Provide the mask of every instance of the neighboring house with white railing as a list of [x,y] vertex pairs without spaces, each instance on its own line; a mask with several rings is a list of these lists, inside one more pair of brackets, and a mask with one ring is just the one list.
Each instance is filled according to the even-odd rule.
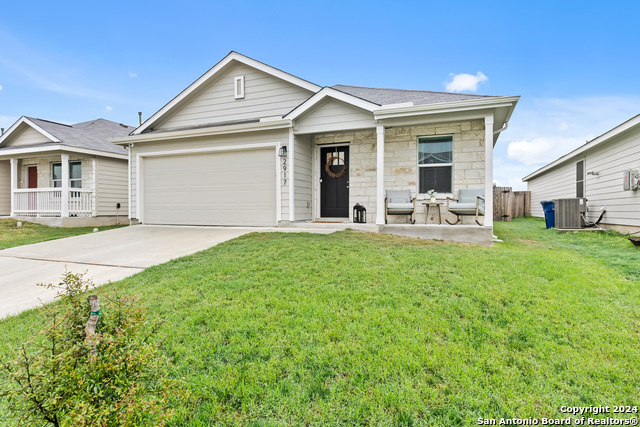
[[23,116],[0,136],[0,216],[10,216],[54,226],[89,226],[113,224],[127,219],[128,207],[128,153],[125,148],[109,143],[107,139],[125,136],[135,128],[103,119],[69,125]]

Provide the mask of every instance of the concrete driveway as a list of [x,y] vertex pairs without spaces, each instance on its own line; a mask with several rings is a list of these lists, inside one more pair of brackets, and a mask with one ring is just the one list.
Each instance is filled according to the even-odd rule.
[[75,273],[87,271],[86,277],[94,281],[98,285],[111,281],[116,281],[139,272],[148,267],[203,250],[217,244],[251,232],[278,231],[308,231],[325,234],[335,231],[319,229],[307,230],[300,229],[220,227],[154,226],[139,225],[1,250],[0,251],[0,318],[11,315],[53,300],[56,292],[36,285],[40,283],[57,283],[66,269]]

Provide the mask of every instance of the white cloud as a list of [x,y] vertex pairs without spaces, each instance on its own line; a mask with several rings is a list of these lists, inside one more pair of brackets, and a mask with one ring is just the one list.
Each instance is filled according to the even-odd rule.
[[135,72],[129,71],[129,77],[131,78],[135,78],[139,75]]
[[559,98],[522,98],[515,110],[507,130],[501,134],[494,151],[494,178],[500,185],[511,186],[515,189],[525,189],[527,184],[521,183],[521,178],[568,153],[592,139],[638,114],[639,96],[601,96],[599,97]]
[[509,143],[507,147],[507,155],[509,159],[516,160],[527,166],[550,162],[559,157],[558,153],[566,153],[585,143],[585,140],[577,138],[562,138],[554,136],[536,138],[529,140],[522,140]]
[[453,77],[451,81],[446,83],[446,90],[450,92],[454,92],[471,91],[475,92],[477,90],[478,84],[486,81],[489,79],[482,72],[478,72],[475,76],[470,74],[456,74],[458,75],[449,74]]
[[526,190],[527,184],[521,181],[523,177],[529,174],[533,171],[532,167],[524,165],[512,160],[507,159],[505,160],[499,157],[494,157],[494,182],[496,182],[498,186],[510,187],[515,191],[521,191]]
[[1,86],[0,84],[0,90],[4,89],[3,88],[2,84]]
[[108,105],[106,107],[106,111],[111,112],[109,111],[113,111],[113,107],[112,107]]

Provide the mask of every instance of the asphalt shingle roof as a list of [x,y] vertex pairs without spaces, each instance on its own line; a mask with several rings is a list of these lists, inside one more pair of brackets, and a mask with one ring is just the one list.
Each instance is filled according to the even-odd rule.
[[477,99],[496,98],[495,96],[442,92],[411,90],[376,88],[342,85],[333,85],[333,89],[349,94],[370,102],[380,105],[384,105],[411,102],[415,105],[423,105],[462,101]]
[[[67,125],[36,118],[26,117],[29,120],[61,141],[61,144],[67,146],[108,152],[120,154],[126,154],[124,147],[113,144],[107,141],[109,139],[126,136],[135,128],[129,126],[103,119],[97,119],[72,125]],[[47,144],[38,144],[38,146],[43,145]]]

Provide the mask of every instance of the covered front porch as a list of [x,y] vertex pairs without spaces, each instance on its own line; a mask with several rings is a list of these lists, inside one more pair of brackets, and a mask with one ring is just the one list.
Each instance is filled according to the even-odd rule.
[[78,218],[95,216],[94,201],[95,196],[91,176],[91,159],[75,155],[71,157],[66,153],[42,155],[44,154],[19,157],[12,157],[4,161],[0,161],[2,167],[8,172],[9,184],[3,197],[9,201],[10,210],[9,215],[16,218]]
[[[289,166],[293,171],[293,183],[289,189],[290,204],[296,206],[292,222],[304,226],[312,225],[400,235],[438,240],[483,244],[492,244],[492,197],[484,198],[484,215],[479,216],[477,225],[475,215],[461,216],[461,222],[454,225],[458,218],[447,209],[447,199],[458,199],[462,190],[492,195],[492,144],[484,144],[485,139],[491,141],[495,135],[491,115],[480,118],[436,123],[426,123],[391,126],[378,126],[367,129],[302,133],[302,125],[294,134]],[[387,215],[387,190],[402,190],[410,193],[413,215]],[[353,216],[356,204],[366,209],[366,224],[359,224]],[[437,188],[437,198],[433,202],[428,191]]]
[[[375,104],[339,90],[325,88],[287,115],[293,126],[289,136],[287,170],[293,172],[287,188],[282,190],[283,198],[283,221],[295,223],[338,223],[333,226],[441,240],[491,244],[493,233],[493,148],[498,136],[504,129],[517,99],[474,99],[443,105],[422,99],[398,104],[386,104],[385,90],[343,87],[344,90],[380,98],[381,103]],[[465,212],[460,222],[455,214],[477,202],[483,204],[483,214],[478,217]],[[358,224],[353,213],[356,206],[366,209],[366,224]],[[404,194],[402,203],[390,202],[386,197],[395,198],[391,192]],[[457,211],[446,207],[458,199]],[[472,203],[462,202],[473,195]],[[408,210],[411,216],[399,214]],[[435,191],[435,200],[430,199]]]

